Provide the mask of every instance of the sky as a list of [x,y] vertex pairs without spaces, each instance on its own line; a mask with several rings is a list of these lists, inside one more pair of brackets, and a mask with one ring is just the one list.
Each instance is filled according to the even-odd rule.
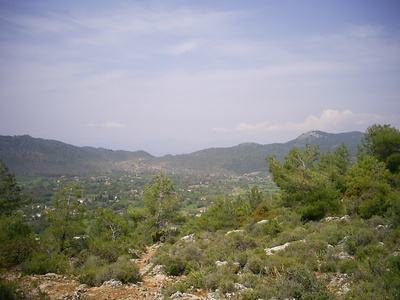
[[213,147],[229,147],[245,142],[265,144],[287,142],[308,131],[319,130],[334,133],[365,130],[373,124],[389,124],[400,129],[400,1],[396,0],[311,0],[255,0],[251,1],[223,0],[187,1],[183,0],[47,1],[30,1],[0,0],[0,135],[30,135],[37,138],[52,139],[78,146],[90,146],[118,150],[143,150],[157,156],[186,153]]

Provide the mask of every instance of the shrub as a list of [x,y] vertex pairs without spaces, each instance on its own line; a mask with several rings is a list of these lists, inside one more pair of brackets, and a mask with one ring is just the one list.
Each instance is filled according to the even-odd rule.
[[124,256],[120,256],[115,263],[109,264],[106,263],[97,256],[92,255],[87,258],[85,265],[79,270],[79,276],[80,282],[86,284],[90,286],[100,286],[104,282],[113,279],[120,281],[123,283],[135,283],[140,280],[141,276],[138,268],[136,264],[131,261],[128,257]]
[[368,245],[364,247],[361,247],[356,251],[355,256],[356,259],[361,260],[370,259],[374,257],[383,257],[387,255],[388,254],[386,249],[384,247],[377,245]]
[[167,260],[164,260],[164,271],[169,275],[174,276],[178,276],[182,275],[185,271],[187,263],[183,258],[175,256],[176,257],[171,257]]
[[281,256],[291,258],[295,258],[299,264],[303,264],[308,268],[317,272],[318,268],[317,257],[321,256],[321,254],[327,247],[326,243],[322,241],[316,240],[311,240],[311,239],[306,242],[302,241],[292,242],[283,252],[282,250]]
[[316,223],[315,226],[317,228],[313,229],[318,232],[318,233],[315,238],[316,239],[327,242],[329,244],[334,246],[338,244],[344,238],[346,234],[344,230],[345,229],[345,225],[340,222],[336,223],[337,222],[333,223],[323,223],[324,227],[323,225],[322,227],[320,223]]
[[352,236],[347,239],[346,238],[345,246],[345,250],[352,255],[354,255],[360,247],[363,247],[373,242],[375,238],[373,232],[367,229],[360,229],[359,232]]
[[333,295],[329,293],[325,285],[321,282],[311,273],[304,269],[299,268],[295,270],[290,270],[287,272],[289,281],[283,288],[286,288],[289,293],[291,297],[298,299],[322,300],[329,299],[333,299]]
[[256,241],[252,238],[248,237],[248,236],[243,234],[239,234],[235,233],[236,234],[232,234],[232,240],[231,242],[232,246],[232,250],[237,251],[241,251],[239,252],[245,251],[256,248],[258,246]]
[[220,292],[225,293],[231,293],[235,291],[235,287],[234,284],[235,282],[231,279],[224,279],[223,281],[222,279],[218,286]]
[[113,241],[106,241],[101,239],[97,239],[90,244],[89,251],[94,255],[95,255],[108,262],[116,262],[119,256],[120,256],[125,253],[127,253],[127,250],[125,246],[121,242]]
[[198,288],[204,288],[206,285],[206,281],[207,275],[204,270],[192,270],[189,274],[187,279],[186,282],[187,286],[192,286]]
[[332,257],[329,259],[326,258],[324,261],[321,262],[320,267],[320,271],[326,273],[332,272],[332,273],[337,271],[337,259],[336,259]]
[[0,278],[0,299],[5,300],[14,300],[25,299],[23,292],[19,289],[19,285],[14,282],[6,280]]
[[339,270],[341,273],[350,274],[354,274],[359,267],[357,261],[353,259],[345,259],[340,261],[339,260],[338,268],[339,266]]
[[246,264],[245,269],[249,271],[254,274],[265,274],[267,270],[267,264],[266,259],[256,255],[252,255],[250,256],[249,256]]
[[385,285],[385,290],[386,290],[389,297],[393,297],[394,300],[394,298],[399,296],[400,292],[400,256],[395,256],[389,258],[387,265],[389,271],[383,277]]
[[255,221],[259,221],[267,218],[269,213],[269,207],[266,202],[261,202],[255,210],[253,214],[253,218]]
[[132,262],[129,258],[125,256],[122,256],[118,258],[118,259],[114,264],[110,265],[110,271],[112,275],[112,278],[120,281],[123,283],[135,283],[139,281],[141,277],[140,274],[139,269],[136,264]]
[[247,263],[249,257],[249,253],[247,252],[239,252],[239,253],[235,255],[235,261],[239,264],[239,268],[241,268],[241,269],[245,267]]
[[214,290],[218,289],[224,293],[233,292],[234,282],[237,282],[236,267],[232,264],[228,264],[223,266],[218,267],[207,274],[204,287],[208,290]]
[[15,239],[11,241],[5,245],[1,252],[4,259],[7,264],[19,264],[27,260],[31,255],[36,246],[35,242],[31,239],[25,238]]
[[200,265],[198,261],[194,260],[189,260],[191,261],[188,261],[185,268],[184,273],[186,275],[191,274],[189,273],[195,270],[198,270],[200,267]]
[[260,277],[254,274],[246,272],[246,273],[241,274],[239,277],[239,283],[244,285],[245,287],[253,289],[257,287],[257,286],[261,284],[261,280]]
[[22,264],[22,270],[24,274],[35,274],[58,273],[62,273],[66,271],[68,266],[68,262],[66,257],[61,254],[55,253],[51,253],[49,254],[41,252],[34,252],[30,258]]
[[187,289],[187,284],[182,282],[178,282],[174,283],[170,283],[165,286],[162,291],[163,296],[166,298],[176,293],[177,292],[185,292]]
[[273,220],[269,220],[269,222],[265,223],[262,229],[263,234],[268,235],[272,237],[276,237],[282,230],[281,226],[280,226],[276,220],[277,219],[271,219]]

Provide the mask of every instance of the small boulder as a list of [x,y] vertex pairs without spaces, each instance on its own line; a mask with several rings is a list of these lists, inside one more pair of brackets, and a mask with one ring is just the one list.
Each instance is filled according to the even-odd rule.
[[102,287],[107,287],[114,288],[122,286],[122,282],[114,279],[110,279],[112,280],[106,281],[102,284]]

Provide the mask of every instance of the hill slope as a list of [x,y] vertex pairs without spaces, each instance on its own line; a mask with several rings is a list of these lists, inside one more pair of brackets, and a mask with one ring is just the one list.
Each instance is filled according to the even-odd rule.
[[57,141],[38,138],[34,138],[28,135],[21,136],[0,136],[0,157],[9,167],[14,173],[33,173],[45,175],[60,175],[58,174],[72,175],[95,172],[103,172],[114,168],[114,163],[119,161],[143,158],[150,159],[151,155],[143,151],[132,152],[124,151],[113,151],[100,148],[84,147],[78,147]]
[[76,175],[86,173],[96,173],[114,170],[131,170],[140,164],[142,171],[161,170],[168,172],[206,173],[230,173],[241,174],[267,170],[266,157],[276,155],[278,159],[283,159],[293,147],[305,148],[306,144],[319,145],[320,152],[333,151],[341,144],[345,144],[353,155],[357,152],[357,147],[364,133],[358,132],[353,132],[334,134],[317,131],[312,131],[301,135],[294,140],[284,143],[278,143],[263,145],[255,143],[244,143],[230,148],[211,148],[187,154],[177,155],[168,155],[161,157],[155,157],[144,151],[118,151],[89,147],[78,147],[57,141],[34,138],[28,135],[20,136],[0,136],[0,157],[10,168],[14,173],[33,173],[47,175]]
[[276,155],[279,160],[283,160],[293,147],[304,149],[308,143],[313,146],[318,145],[321,153],[329,151],[333,151],[342,144],[346,144],[351,154],[356,155],[363,133],[359,132],[353,132],[334,134],[317,131],[311,131],[300,135],[297,139],[284,143],[278,143],[263,145],[255,143],[243,143],[233,147],[225,148],[212,148],[199,151],[190,154],[165,157],[160,159],[164,164],[165,167],[177,170],[185,168],[189,170],[203,171],[209,173],[218,172],[232,172],[238,174],[248,173],[266,170],[267,164],[265,158]]

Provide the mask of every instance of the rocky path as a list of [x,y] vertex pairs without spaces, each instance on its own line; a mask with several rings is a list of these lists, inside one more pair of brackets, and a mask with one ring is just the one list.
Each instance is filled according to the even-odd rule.
[[[122,299],[130,300],[145,299],[164,299],[162,292],[163,287],[170,283],[185,280],[185,277],[173,277],[164,275],[161,270],[161,266],[153,265],[151,259],[159,245],[155,245],[147,248],[143,256],[139,259],[134,260],[137,264],[142,275],[142,281],[135,284],[121,284],[121,282],[112,280],[104,283],[101,287],[94,287],[90,288],[81,284],[73,276],[64,276],[52,273],[44,275],[23,276],[17,272],[8,272],[5,277],[9,280],[14,280],[19,283],[25,295],[30,299],[35,299],[40,298],[40,295],[46,295],[51,299],[97,299],[101,300]],[[179,299],[200,299],[197,297],[188,295],[184,297],[180,296]]]

